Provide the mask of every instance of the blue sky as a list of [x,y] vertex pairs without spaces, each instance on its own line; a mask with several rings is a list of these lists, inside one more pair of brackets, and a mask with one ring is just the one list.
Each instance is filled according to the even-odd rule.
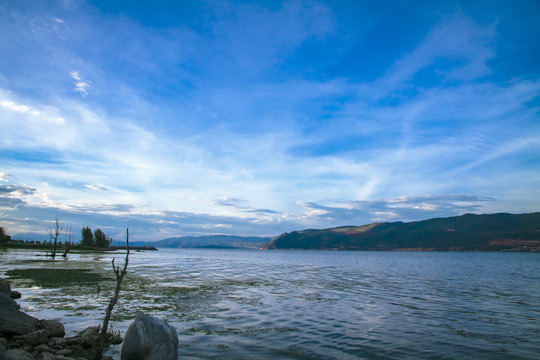
[[46,233],[56,215],[73,228],[77,239],[82,226],[99,227],[114,238],[121,238],[127,226],[136,240],[156,240],[173,236],[219,234],[273,236],[288,231],[386,221],[408,221],[469,213],[540,212],[540,1],[147,1],[36,1],[2,1],[0,7],[0,224],[12,234],[27,232]]

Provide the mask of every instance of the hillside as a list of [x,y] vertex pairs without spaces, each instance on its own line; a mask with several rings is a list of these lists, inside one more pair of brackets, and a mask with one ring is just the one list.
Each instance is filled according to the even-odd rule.
[[[13,240],[33,241],[46,242],[50,241],[51,239],[49,234],[45,234],[33,233],[30,232],[26,233],[19,233],[12,236],[11,236]],[[63,237],[61,240],[64,241]]]
[[311,229],[282,234],[271,240],[264,248],[269,249],[302,249],[363,250],[431,250],[446,251],[450,250],[463,251],[498,251],[519,248],[523,249],[540,248],[540,213],[522,214],[501,214],[481,215],[466,214],[461,216],[434,219],[406,223],[402,222],[391,222],[375,223],[362,226],[349,226],[317,230]]
[[[259,237],[249,237],[220,235],[214,235],[212,236],[202,236],[198,237],[194,236],[178,237],[169,238],[150,243],[153,246],[160,248],[234,248],[251,248],[255,249],[264,246],[271,238]],[[148,244],[146,242],[139,244],[140,245]]]

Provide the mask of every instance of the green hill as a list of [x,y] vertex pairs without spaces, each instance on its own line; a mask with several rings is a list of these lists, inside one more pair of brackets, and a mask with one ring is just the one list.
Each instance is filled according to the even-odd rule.
[[316,230],[312,229],[282,234],[271,240],[264,248],[268,249],[308,249],[331,250],[428,250],[447,251],[451,250],[462,251],[498,251],[512,249],[528,250],[533,249],[540,249],[540,213],[522,214],[514,214],[498,213],[500,214],[480,215],[467,214],[460,216],[434,219],[406,223],[402,222],[386,222],[360,226],[350,226]]
[[213,235],[209,236],[191,236],[168,238],[150,244],[159,248],[212,248],[216,249],[223,248],[229,249],[248,248],[256,249],[264,245],[269,241],[269,237],[248,237],[224,235]]

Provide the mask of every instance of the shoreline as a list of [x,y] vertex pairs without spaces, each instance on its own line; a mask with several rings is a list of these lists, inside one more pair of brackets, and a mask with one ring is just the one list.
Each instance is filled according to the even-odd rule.
[[[21,292],[11,290],[11,281],[0,277],[0,359],[13,360],[82,360],[95,359],[99,344],[98,339],[100,326],[91,326],[70,337],[66,337],[66,331],[63,323],[57,320],[38,319],[21,310],[19,304],[14,300],[22,297]],[[118,334],[109,334],[106,347],[119,344],[123,341]],[[102,356],[101,360],[115,360],[109,356]]]
[[[115,246],[110,246],[107,248],[87,248],[75,246],[67,249],[64,247],[57,247],[57,257],[61,257],[63,255],[61,253],[66,251],[78,253],[78,252],[85,253],[90,252],[90,253],[94,252],[98,253],[105,252],[121,250],[126,250],[127,246],[123,245]],[[43,245],[44,244],[26,243],[9,243],[0,245],[0,249],[17,249],[40,250],[50,252],[51,249],[49,244]],[[133,246],[129,246],[130,251],[158,251],[158,248],[151,246]]]

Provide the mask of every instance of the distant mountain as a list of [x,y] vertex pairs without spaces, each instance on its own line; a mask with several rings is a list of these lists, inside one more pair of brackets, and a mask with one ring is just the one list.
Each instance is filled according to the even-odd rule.
[[[47,241],[47,242],[51,240],[49,234],[45,234],[35,233],[27,232],[29,233],[20,233],[10,236],[13,240],[34,241],[38,241],[40,242]],[[64,241],[65,240],[63,236],[59,240]]]
[[255,249],[264,246],[272,238],[266,237],[248,237],[221,235],[215,235],[211,236],[202,236],[198,237],[192,236],[168,238],[155,242],[130,242],[130,245],[137,246],[143,246],[149,244],[158,248],[229,248],[233,249],[242,248],[248,248]]
[[305,249],[350,250],[435,250],[446,251],[450,250],[463,251],[496,251],[512,249],[518,249],[525,250],[535,248],[540,249],[540,213],[522,214],[512,214],[501,213],[489,215],[477,215],[469,214],[453,217],[433,219],[406,223],[402,222],[391,222],[376,223],[360,226],[349,226],[317,230],[311,229],[281,234],[270,241],[264,248],[271,249]]

